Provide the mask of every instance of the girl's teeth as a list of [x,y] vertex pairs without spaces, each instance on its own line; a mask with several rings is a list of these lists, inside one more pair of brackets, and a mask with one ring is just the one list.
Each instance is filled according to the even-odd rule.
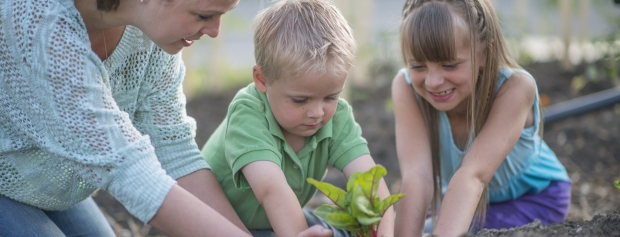
[[441,92],[437,93],[432,93],[437,96],[442,96],[447,94],[451,92],[452,92],[452,90],[448,90],[446,91]]

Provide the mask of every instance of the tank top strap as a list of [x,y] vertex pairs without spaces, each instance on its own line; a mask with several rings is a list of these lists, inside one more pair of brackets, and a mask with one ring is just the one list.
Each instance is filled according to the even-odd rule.
[[534,121],[533,128],[534,126],[533,133],[538,133],[539,129],[540,120],[541,120],[540,108],[538,90],[535,79],[530,73],[525,70],[516,68],[500,68],[496,91],[500,88],[507,79],[511,77],[513,73],[518,72],[516,73],[521,73],[527,75],[530,79],[534,81],[535,89],[536,89],[535,98],[532,107],[534,114]]
[[406,79],[407,84],[412,85],[411,77],[410,76],[407,69],[405,68],[401,68],[398,73],[400,73],[404,75],[405,77],[405,81]]

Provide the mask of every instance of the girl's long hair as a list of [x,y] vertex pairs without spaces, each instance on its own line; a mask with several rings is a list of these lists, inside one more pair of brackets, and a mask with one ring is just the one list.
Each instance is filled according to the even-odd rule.
[[[400,34],[402,55],[405,63],[409,68],[409,59],[418,62],[448,62],[456,59],[456,44],[464,42],[469,43],[472,69],[472,78],[479,74],[471,88],[472,94],[468,105],[467,120],[469,131],[467,150],[473,139],[477,136],[487,119],[496,93],[497,80],[500,67],[521,68],[511,57],[506,48],[497,17],[491,4],[486,0],[408,0],[404,5]],[[439,204],[442,196],[440,160],[439,115],[437,110],[425,99],[418,97],[418,102],[426,125],[431,146],[434,192],[431,208],[433,223],[436,219]],[[487,186],[485,186],[474,215],[474,226],[483,227],[487,204]],[[484,60],[483,64],[477,63],[478,59]],[[485,65],[476,69],[476,65]],[[457,39],[457,34],[464,37]]]

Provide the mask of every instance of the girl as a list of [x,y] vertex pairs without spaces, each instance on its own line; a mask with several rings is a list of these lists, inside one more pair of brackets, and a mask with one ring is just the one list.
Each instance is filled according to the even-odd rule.
[[[420,236],[423,230],[442,236],[455,236],[466,232],[470,227],[505,228],[522,225],[538,219],[544,224],[556,223],[565,219],[570,203],[570,182],[566,170],[540,136],[542,119],[535,80],[514,61],[507,52],[494,9],[487,0],[408,0],[404,7],[401,29],[402,54],[407,68],[400,71],[393,80],[392,93],[395,113],[397,148],[403,182],[401,191],[407,195],[398,204],[396,224],[396,236]],[[424,221],[430,203],[432,218]]]
[[[0,236],[114,236],[114,232],[90,196],[97,188],[108,191],[134,215],[171,236],[250,236],[235,213],[194,142],[195,124],[185,113],[181,84],[185,70],[179,52],[203,36],[217,37],[221,16],[236,6],[240,0],[2,0],[0,4],[0,117]],[[331,232],[316,227],[305,232],[304,237]]]

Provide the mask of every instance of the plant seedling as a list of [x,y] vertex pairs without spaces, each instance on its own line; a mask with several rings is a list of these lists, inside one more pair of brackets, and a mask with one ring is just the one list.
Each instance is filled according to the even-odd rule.
[[614,182],[615,187],[619,189],[620,191],[620,180],[618,180]]
[[307,181],[328,197],[335,204],[322,204],[315,212],[316,215],[323,218],[330,224],[337,228],[343,229],[352,233],[357,237],[376,237],[378,228],[385,211],[405,195],[401,193],[392,195],[382,201],[377,194],[380,179],[387,174],[385,167],[378,165],[363,173],[357,171],[348,179],[346,191],[326,182],[322,182],[308,177]]

